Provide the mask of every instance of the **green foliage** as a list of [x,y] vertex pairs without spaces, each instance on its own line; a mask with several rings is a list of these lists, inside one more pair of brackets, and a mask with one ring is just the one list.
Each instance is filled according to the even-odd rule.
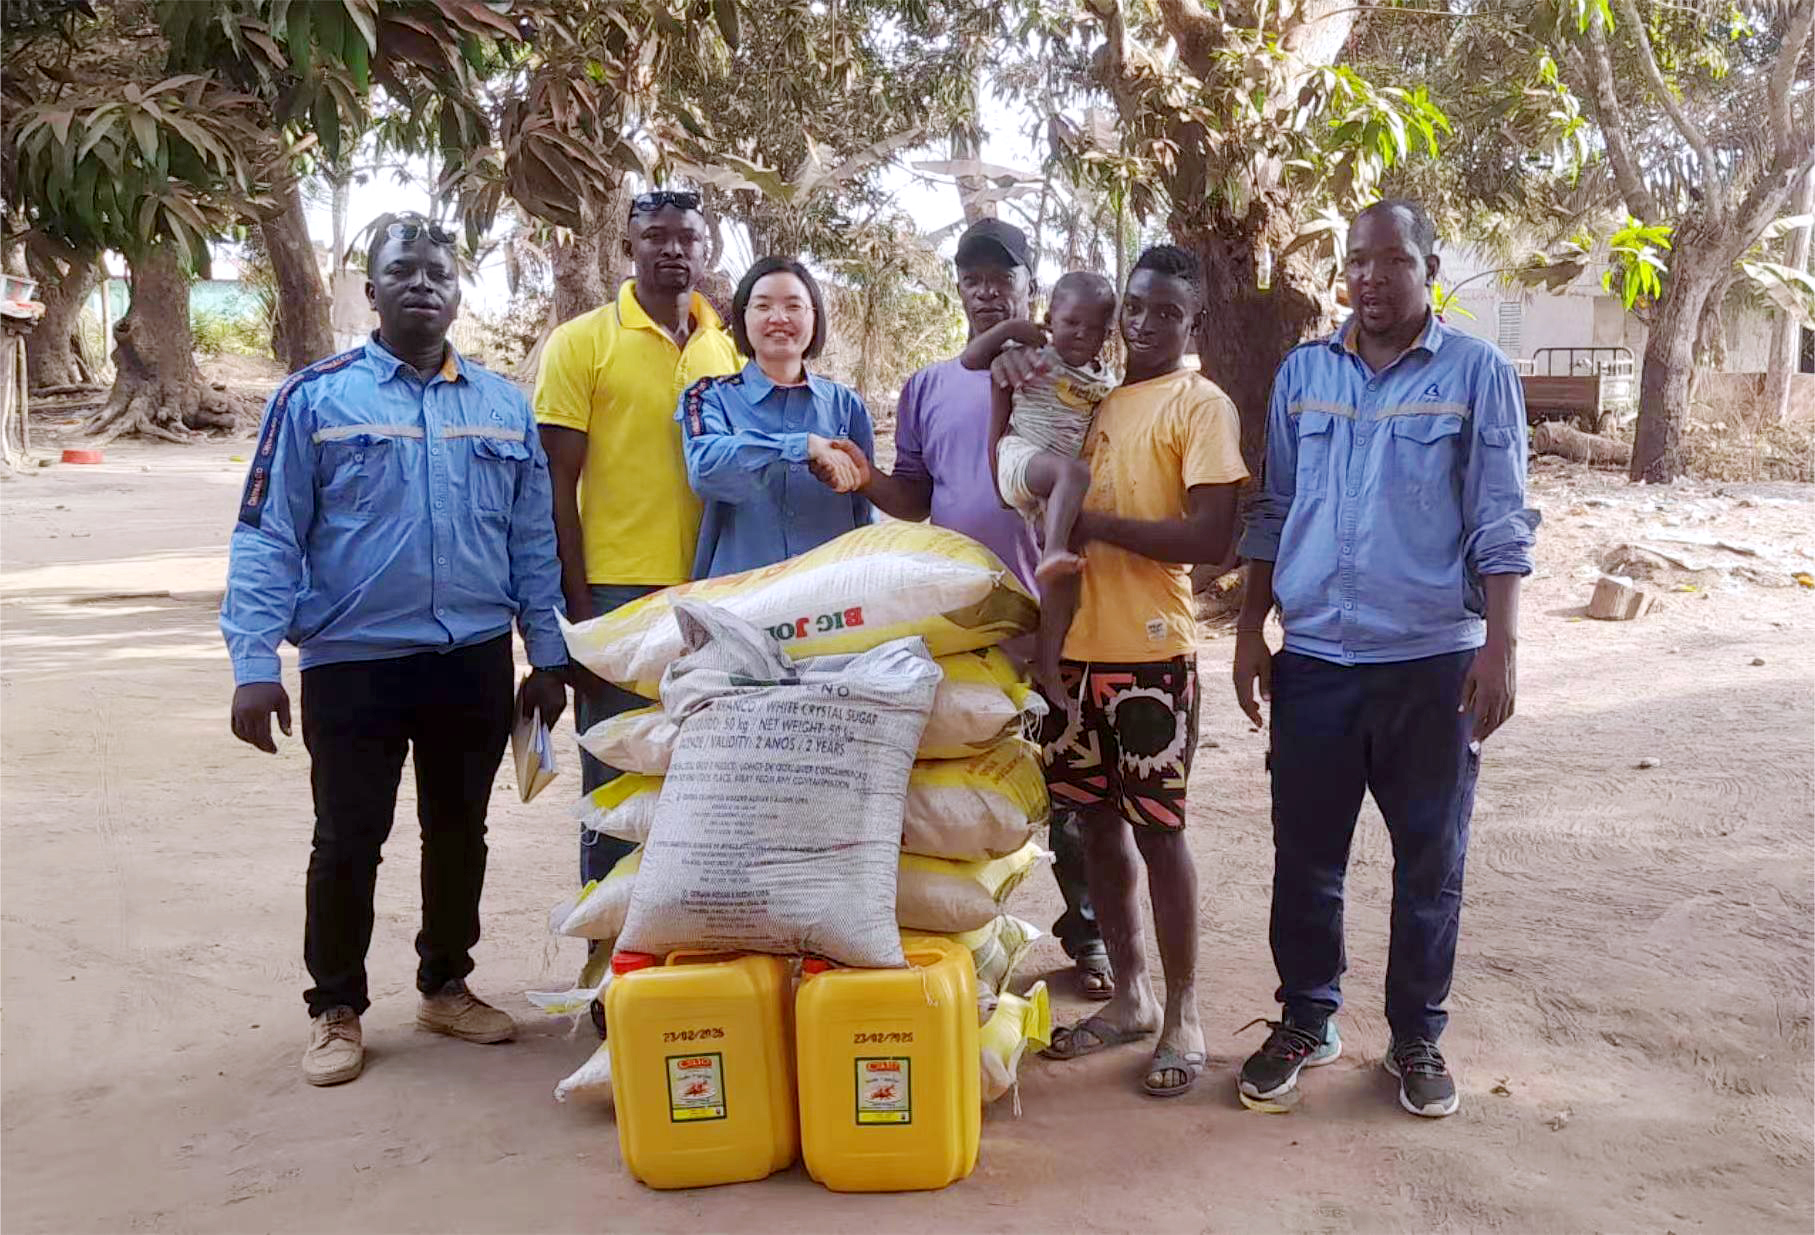
[[236,204],[255,198],[263,170],[252,160],[262,143],[254,100],[197,75],[178,75],[144,88],[130,81],[113,90],[96,90],[33,105],[16,117],[11,141],[18,165],[14,204],[46,231],[79,246],[113,248],[130,254],[162,240],[173,244],[187,267],[199,271],[206,263],[208,238],[224,234],[236,224]]
[[230,313],[214,309],[196,308],[191,311],[191,331],[196,351],[209,356],[228,354],[267,358],[271,355],[271,337],[268,324],[252,314]]
[[1628,216],[1625,224],[1608,238],[1610,268],[1602,276],[1603,289],[1618,295],[1627,310],[1654,303],[1663,295],[1668,266],[1665,255],[1672,247],[1672,227],[1668,224],[1647,224]]

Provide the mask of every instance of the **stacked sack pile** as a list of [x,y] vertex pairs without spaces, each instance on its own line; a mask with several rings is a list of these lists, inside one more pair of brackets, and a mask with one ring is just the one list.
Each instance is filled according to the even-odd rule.
[[[1048,1044],[1052,1021],[1043,983],[1021,996],[1007,990],[1014,969],[1041,932],[1006,912],[1007,897],[1048,856],[1036,837],[1050,815],[1038,747],[1023,735],[1045,711],[1045,702],[997,645],[1033,629],[1038,607],[990,551],[960,534],[922,524],[890,523],[859,529],[796,559],[756,571],[671,588],[598,619],[565,629],[571,656],[599,676],[652,699],[683,645],[673,601],[703,601],[763,630],[794,660],[863,652],[907,636],[920,636],[942,672],[907,782],[894,915],[901,931],[950,937],[972,953],[978,979],[983,1098],[990,1102],[1009,1092],[1023,1051]],[[575,813],[585,827],[641,845],[649,839],[681,731],[661,705],[654,705],[606,720],[579,737],[587,752],[626,773],[578,801]],[[609,956],[624,927],[644,854],[641,847],[550,915],[552,931],[601,943],[573,991],[530,996],[549,1013],[580,1015],[610,980]],[[609,1066],[604,1048],[557,1089],[557,1095],[609,1096]]]

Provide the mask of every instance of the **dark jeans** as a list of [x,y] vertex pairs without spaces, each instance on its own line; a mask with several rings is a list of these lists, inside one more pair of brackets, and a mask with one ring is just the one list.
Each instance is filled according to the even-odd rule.
[[[587,694],[576,693],[576,722],[579,732],[623,712],[649,706],[654,702],[606,682],[600,690]],[[582,826],[580,833],[580,872],[582,884],[604,878],[618,862],[635,847],[632,843],[589,830]],[[603,616],[661,588],[651,585],[619,584],[592,584],[590,589],[596,616]],[[608,766],[581,750],[582,793],[589,793],[621,775],[620,770]]]
[[315,667],[302,672],[301,711],[304,742],[312,758],[311,779],[316,822],[307,878],[305,960],[314,985],[305,996],[312,1016],[342,1005],[362,1014],[369,1005],[365,963],[374,921],[373,895],[382,846],[390,833],[404,759],[413,751],[421,837],[422,928],[417,937],[418,989],[427,994],[472,972],[471,950],[480,937],[479,906],[486,864],[485,822],[490,793],[511,729],[515,674],[508,634],[481,644],[449,652]]
[[1345,666],[1291,653],[1277,655],[1273,667],[1271,773],[1276,860],[1270,938],[1280,984],[1277,997],[1294,1023],[1313,1026],[1339,1010],[1346,959],[1343,941],[1344,877],[1363,792],[1371,792],[1386,822],[1394,853],[1393,896],[1386,989],[1386,1015],[1396,1040],[1439,1037],[1448,1019],[1441,1006],[1450,992],[1456,954],[1466,846],[1480,756],[1470,750],[1471,719],[1457,712],[1472,650],[1414,661],[1389,664]]

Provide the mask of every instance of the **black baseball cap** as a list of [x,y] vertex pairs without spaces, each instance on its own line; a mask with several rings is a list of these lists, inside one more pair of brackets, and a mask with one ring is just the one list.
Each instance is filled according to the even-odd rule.
[[1006,261],[1010,267],[1020,266],[1031,271],[1033,266],[1031,252],[1026,235],[1018,227],[995,218],[985,218],[970,226],[959,238],[954,265],[961,267],[981,261]]

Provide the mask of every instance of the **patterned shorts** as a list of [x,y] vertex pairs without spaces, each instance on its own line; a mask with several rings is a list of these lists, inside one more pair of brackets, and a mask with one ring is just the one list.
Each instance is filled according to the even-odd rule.
[[1063,700],[1048,699],[1049,711],[1040,732],[1049,790],[1055,809],[1079,809],[1110,803],[1130,825],[1170,830],[1184,828],[1186,787],[1198,737],[1198,694],[1195,656],[1183,656],[1164,661],[1126,664],[1061,662],[1061,679],[1067,695]]

